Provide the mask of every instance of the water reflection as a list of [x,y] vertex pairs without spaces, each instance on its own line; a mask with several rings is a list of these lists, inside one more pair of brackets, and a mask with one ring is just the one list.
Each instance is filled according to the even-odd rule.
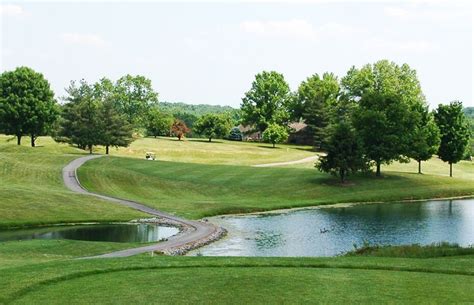
[[228,237],[199,250],[203,255],[278,256],[333,256],[352,249],[354,244],[361,245],[366,241],[375,244],[410,244],[414,243],[427,244],[444,241],[455,242],[465,246],[474,244],[474,199],[447,201],[432,201],[412,203],[393,203],[362,205],[343,208],[327,208],[295,211],[283,214],[269,214],[257,216],[234,216],[210,218],[211,221],[228,229],[229,233]]
[[15,240],[44,239],[66,239],[90,241],[128,242],[152,242],[162,240],[177,234],[180,231],[174,227],[161,226],[153,224],[108,224],[104,225],[90,225],[64,226],[41,228],[21,230],[16,230],[0,231],[0,241]]

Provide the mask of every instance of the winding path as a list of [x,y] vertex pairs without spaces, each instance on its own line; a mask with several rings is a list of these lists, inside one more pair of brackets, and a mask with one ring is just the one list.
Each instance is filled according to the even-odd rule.
[[282,162],[263,164],[253,165],[253,167],[268,167],[281,166],[297,164],[305,163],[317,160],[318,158],[317,154],[316,156],[311,156],[303,159],[292,161]]
[[88,191],[82,187],[77,177],[77,169],[86,162],[92,159],[102,157],[102,155],[89,155],[74,160],[64,167],[62,173],[64,182],[67,188],[72,191],[81,194],[93,196],[118,204],[125,206],[156,216],[166,219],[179,224],[190,229],[184,231],[170,238],[166,241],[161,242],[152,245],[118,251],[86,258],[102,258],[125,257],[148,252],[156,251],[171,252],[175,249],[179,249],[194,245],[209,240],[212,236],[218,232],[219,228],[210,223],[206,223],[184,219],[149,207],[136,202],[93,193]]

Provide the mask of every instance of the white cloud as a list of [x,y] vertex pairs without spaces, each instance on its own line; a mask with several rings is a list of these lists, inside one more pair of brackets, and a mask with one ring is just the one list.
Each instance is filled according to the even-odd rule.
[[104,40],[101,36],[94,34],[90,34],[70,33],[66,33],[62,35],[62,39],[65,43],[69,44],[82,45],[98,47],[102,47],[106,44]]
[[275,37],[283,37],[304,39],[313,40],[319,39],[323,37],[335,37],[360,32],[361,30],[356,28],[336,23],[329,23],[316,27],[306,20],[302,19],[289,19],[291,20],[275,21],[245,21],[240,24],[240,28],[244,31],[250,33],[262,36]]
[[19,5],[7,4],[1,4],[0,7],[0,16],[4,16],[21,17],[27,16],[28,14],[23,8],[23,7]]

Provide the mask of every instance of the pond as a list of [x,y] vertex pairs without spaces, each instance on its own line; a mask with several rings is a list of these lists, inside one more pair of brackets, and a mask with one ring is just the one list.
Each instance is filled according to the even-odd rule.
[[47,227],[30,229],[12,230],[0,231],[0,241],[17,240],[44,239],[65,239],[89,241],[124,242],[154,242],[171,237],[179,232],[179,229],[175,227],[162,226],[154,224],[134,223],[132,224],[126,223],[120,224],[97,224],[85,225],[63,226]]
[[349,207],[330,207],[314,209],[298,210],[280,214],[267,214],[240,216],[225,216],[209,218],[210,221],[227,229],[229,233],[226,238],[193,252],[189,255],[224,256],[334,256],[354,249],[354,244],[360,246],[366,243],[384,245],[395,245],[419,243],[424,244],[446,241],[466,246],[474,244],[474,199],[434,201],[407,203],[391,203],[358,205]]

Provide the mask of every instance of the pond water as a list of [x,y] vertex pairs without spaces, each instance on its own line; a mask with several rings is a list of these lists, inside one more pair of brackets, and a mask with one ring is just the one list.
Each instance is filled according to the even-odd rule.
[[266,214],[242,216],[226,216],[209,218],[210,221],[227,229],[229,233],[226,238],[191,253],[191,255],[201,254],[208,256],[334,256],[353,249],[355,244],[361,246],[366,241],[372,244],[389,244],[394,245],[418,243],[423,244],[446,241],[466,246],[474,244],[474,199],[439,201],[433,201],[410,203],[394,203],[370,204],[336,208],[332,207],[292,211],[281,214]]
[[170,237],[178,233],[180,229],[173,227],[161,226],[154,224],[142,224],[98,224],[86,225],[64,226],[49,227],[30,229],[0,231],[0,241],[17,240],[42,239],[65,239],[91,241],[124,242],[153,242]]

